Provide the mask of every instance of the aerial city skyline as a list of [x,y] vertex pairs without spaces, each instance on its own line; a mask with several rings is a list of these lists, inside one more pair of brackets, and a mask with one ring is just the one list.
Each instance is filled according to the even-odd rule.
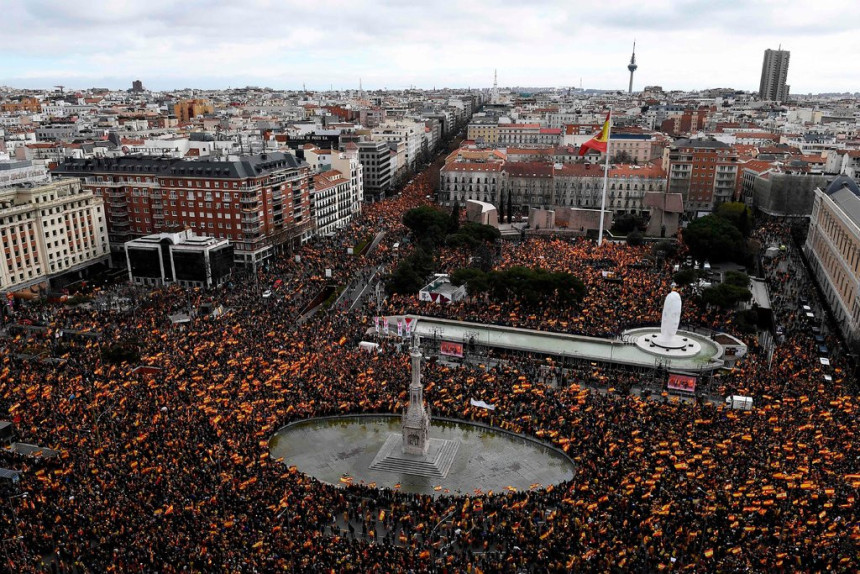
[[449,2],[248,0],[116,1],[5,0],[0,12],[0,571],[26,574],[270,572],[524,574],[587,572],[860,572],[860,435],[860,94],[849,56],[860,51],[850,2],[664,0],[575,5],[563,0]]
[[[328,7],[251,1],[241,8],[222,2],[176,6],[170,2],[95,3],[85,13],[53,0],[30,2],[6,1],[0,31],[6,44],[0,86],[44,88],[60,84],[79,89],[96,86],[117,89],[127,85],[129,77],[144,78],[151,90],[174,90],[183,88],[222,89],[252,85],[291,90],[355,89],[361,77],[366,89],[489,87],[493,68],[499,68],[501,86],[548,87],[577,87],[624,90],[628,77],[617,65],[628,60],[630,43],[637,38],[639,65],[636,88],[657,84],[674,91],[714,88],[756,89],[759,52],[783,44],[795,51],[792,66],[798,76],[793,89],[796,94],[856,91],[856,78],[844,73],[838,59],[818,58],[823,46],[839,46],[844,53],[859,52],[858,40],[842,17],[849,4],[843,1],[820,4],[811,20],[803,3],[734,2],[681,4],[672,2],[645,5],[633,2],[576,6],[550,0],[525,7],[513,2],[476,3],[454,10],[440,2],[404,7],[375,1],[351,2],[338,6],[337,18],[332,18]],[[284,29],[255,26],[256,17],[290,23]]]

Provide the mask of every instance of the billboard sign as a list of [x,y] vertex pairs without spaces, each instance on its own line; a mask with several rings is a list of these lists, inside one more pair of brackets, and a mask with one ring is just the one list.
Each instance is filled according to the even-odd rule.
[[671,373],[668,380],[667,387],[669,390],[673,390],[692,393],[695,392],[697,378],[694,376],[677,374]]
[[463,344],[454,342],[446,341],[442,341],[440,345],[440,354],[447,356],[463,357]]

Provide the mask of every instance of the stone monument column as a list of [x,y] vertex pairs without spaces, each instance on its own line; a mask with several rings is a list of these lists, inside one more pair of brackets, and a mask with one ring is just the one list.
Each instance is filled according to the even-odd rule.
[[402,427],[402,447],[405,454],[426,455],[429,445],[429,437],[430,415],[425,408],[423,397],[423,386],[421,382],[420,366],[422,356],[420,350],[420,340],[417,336],[410,353],[411,359],[411,381],[409,389],[410,401],[408,408],[403,418]]

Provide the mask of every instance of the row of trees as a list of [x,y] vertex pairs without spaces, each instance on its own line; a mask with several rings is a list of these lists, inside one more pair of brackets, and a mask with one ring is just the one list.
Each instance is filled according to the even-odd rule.
[[505,300],[516,299],[528,305],[533,305],[543,301],[554,300],[565,303],[580,302],[585,294],[585,284],[578,278],[567,272],[551,272],[544,269],[517,266],[507,269],[487,272],[474,268],[459,269],[452,274],[452,282],[456,285],[466,285],[467,292],[471,297],[486,294],[497,300]]

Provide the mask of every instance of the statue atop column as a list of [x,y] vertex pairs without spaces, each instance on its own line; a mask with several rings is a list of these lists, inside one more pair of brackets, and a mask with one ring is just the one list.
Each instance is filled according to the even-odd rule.
[[409,388],[410,403],[402,418],[402,444],[403,452],[407,454],[426,455],[429,444],[429,429],[431,417],[429,410],[425,408],[423,396],[423,388],[420,370],[422,356],[420,350],[420,338],[416,336],[410,353],[411,359],[411,382]]

